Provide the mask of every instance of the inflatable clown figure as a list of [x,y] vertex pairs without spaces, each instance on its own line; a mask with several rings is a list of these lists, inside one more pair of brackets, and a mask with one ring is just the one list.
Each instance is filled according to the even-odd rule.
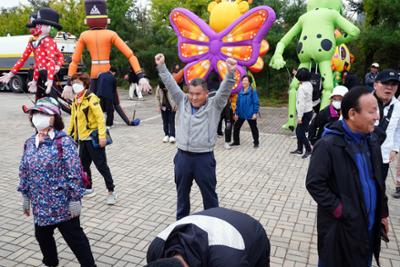
[[[82,54],[85,48],[89,51],[91,58],[91,67],[90,76],[92,80],[91,87],[91,91],[96,91],[96,84],[98,76],[102,73],[109,72],[110,68],[110,55],[112,46],[115,46],[119,51],[125,55],[138,78],[139,89],[146,92],[151,89],[149,82],[145,77],[138,60],[132,51],[119,36],[116,32],[106,29],[110,21],[107,14],[106,0],[85,0],[85,8],[86,16],[85,23],[89,26],[89,30],[82,32],[77,42],[76,46],[68,72],[68,76],[70,77],[77,72],[78,66],[81,60]],[[120,105],[115,106],[118,113],[128,125],[133,125],[131,120],[130,122]],[[64,88],[63,97],[73,99],[73,94],[72,87],[69,85]]]
[[33,80],[29,84],[29,92],[36,94],[36,100],[50,94],[52,88],[55,75],[61,68],[64,60],[63,54],[58,49],[56,44],[50,35],[53,27],[59,30],[63,29],[59,23],[59,16],[57,12],[50,8],[41,8],[37,13],[36,18],[31,14],[30,21],[26,26],[30,29],[30,33],[33,35],[28,44],[22,56],[16,63],[11,71],[0,78],[0,82],[7,83],[19,70],[33,52],[35,61],[34,68]]
[[[286,47],[296,36],[300,36],[297,46],[297,52],[300,63],[299,68],[305,68],[310,69],[316,65],[322,77],[323,83],[323,89],[321,103],[321,108],[323,108],[329,103],[329,99],[333,86],[333,78],[331,66],[331,62],[335,51],[335,47],[342,44],[350,41],[359,35],[360,31],[356,26],[342,16],[343,8],[343,4],[341,0],[308,0],[307,7],[307,12],[301,16],[297,22],[278,43],[274,54],[270,62],[270,66],[275,69],[280,69],[284,67],[286,63],[283,58],[283,53]],[[297,79],[293,79],[289,91],[289,108],[288,121],[283,127],[289,129],[294,129],[296,122],[296,93],[299,83]],[[339,37],[335,37],[334,33],[338,27],[342,30],[343,36]]]
[[178,37],[178,47],[179,57],[182,62],[186,63],[184,70],[185,83],[189,84],[192,79],[199,78],[207,79],[211,72],[217,72],[221,80],[227,75],[227,68],[224,60],[230,57],[238,60],[238,67],[235,75],[236,83],[231,93],[237,93],[241,88],[241,77],[246,74],[246,68],[252,67],[256,70],[262,70],[263,60],[259,57],[263,55],[268,51],[268,44],[263,39],[275,20],[275,13],[269,6],[260,6],[249,10],[249,1],[238,0],[234,1],[222,0],[211,2],[208,7],[210,14],[210,23],[209,25],[189,10],[181,8],[177,8],[172,11],[170,15],[170,21],[172,26]]

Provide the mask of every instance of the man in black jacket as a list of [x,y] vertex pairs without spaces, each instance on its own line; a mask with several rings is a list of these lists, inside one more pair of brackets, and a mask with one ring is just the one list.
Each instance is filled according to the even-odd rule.
[[380,241],[381,233],[388,234],[388,211],[384,180],[382,176],[382,159],[380,147],[380,140],[374,133],[374,124],[379,118],[377,101],[366,87],[356,87],[347,93],[342,100],[342,113],[344,120],[337,121],[327,128],[324,137],[316,144],[311,159],[306,181],[307,189],[318,205],[317,220],[319,267],[339,267],[343,266],[362,267],[371,266],[373,254],[379,266]]
[[267,235],[262,225],[258,221],[246,214],[240,212],[222,208],[213,208],[185,217],[170,225],[156,237],[150,245],[147,254],[148,267],[189,267],[240,267],[244,266],[255,267],[269,267],[270,245]]

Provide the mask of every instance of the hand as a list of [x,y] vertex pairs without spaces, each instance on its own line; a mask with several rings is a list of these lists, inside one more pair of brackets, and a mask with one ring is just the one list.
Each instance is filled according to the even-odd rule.
[[45,84],[46,88],[46,94],[50,94],[53,84],[53,81],[52,80],[48,80]]
[[272,68],[278,70],[284,67],[286,64],[285,60],[284,60],[282,55],[278,54],[274,54],[269,64]]
[[391,151],[390,154],[389,158],[389,162],[391,162],[396,161],[397,155],[398,153],[395,151]]
[[104,148],[106,145],[106,138],[99,138],[99,144],[101,148]]
[[235,72],[237,67],[237,62],[236,60],[232,58],[228,58],[226,61],[227,66],[229,74],[230,73]]
[[128,80],[128,74],[127,74],[125,75],[124,76],[124,80]]
[[33,80],[34,81],[29,82],[28,85],[28,91],[31,93],[36,93],[37,89],[37,82]]
[[235,113],[234,117],[234,121],[237,121],[238,119],[238,117]]
[[56,65],[55,68],[54,74],[57,74],[59,72],[60,68],[60,66]]
[[80,201],[71,201],[69,204],[69,211],[71,215],[71,218],[79,217],[81,212],[81,205]]
[[302,124],[302,119],[300,118],[297,119],[297,124]]
[[151,87],[149,83],[148,79],[144,78],[142,78],[139,80],[138,89],[142,92],[149,92],[151,89]]
[[175,112],[177,111],[177,106],[176,106],[175,107],[174,106],[172,110],[174,111],[172,112]]
[[161,53],[160,53],[156,55],[155,58],[155,62],[157,65],[158,66],[165,64],[165,58],[163,54]]
[[5,73],[1,76],[3,77],[0,77],[0,83],[2,83],[7,84],[11,79],[14,75],[12,72],[8,72],[10,73]]
[[73,100],[74,96],[73,90],[72,86],[68,85],[66,85],[65,87],[64,85],[63,91],[61,97],[65,99]]
[[161,107],[159,106],[158,105],[156,109],[159,114],[161,111]]
[[253,114],[252,119],[252,120],[256,120],[257,118],[257,114]]
[[23,196],[23,212],[26,216],[30,216],[30,201],[28,197],[27,196]]
[[389,232],[389,226],[388,217],[384,218],[383,219],[382,217],[381,222],[384,226],[385,233],[388,234]]

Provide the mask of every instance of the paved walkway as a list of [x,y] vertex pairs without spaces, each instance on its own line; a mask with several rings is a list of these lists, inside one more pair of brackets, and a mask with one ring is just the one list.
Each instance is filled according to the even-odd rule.
[[[98,266],[143,266],[149,241],[175,219],[176,201],[172,159],[176,151],[176,146],[160,142],[163,136],[160,117],[155,109],[153,96],[147,96],[144,102],[128,101],[125,91],[121,97],[128,114],[132,114],[135,102],[138,116],[145,121],[138,127],[128,127],[122,124],[120,117],[112,131],[114,144],[107,148],[108,161],[114,178],[119,199],[117,205],[110,207],[105,204],[106,190],[102,177],[94,170],[94,187],[97,195],[92,198],[84,199],[81,219],[83,227],[89,238]],[[260,220],[270,237],[272,246],[271,253],[272,266],[317,266],[316,205],[305,189],[304,182],[309,160],[303,160],[299,157],[289,155],[289,151],[295,148],[295,139],[291,138],[291,134],[279,129],[286,117],[286,109],[262,109],[259,122],[261,147],[256,150],[252,148],[250,131],[247,125],[243,127],[241,135],[241,146],[228,151],[223,148],[223,140],[219,139],[215,150],[218,182],[217,189],[221,206],[242,211]],[[34,132],[20,108],[23,103],[28,103],[28,98],[24,95],[8,93],[0,93],[0,189],[0,266],[41,266],[41,254],[33,233],[32,217],[24,217],[21,210],[21,196],[16,190],[18,182],[18,167],[24,140]],[[383,244],[382,256],[382,267],[400,266],[400,201],[389,198],[391,215],[390,222],[390,244]],[[56,235],[61,266],[79,266],[75,258],[57,231]],[[201,196],[196,185],[191,194],[193,211],[202,210]],[[389,192],[393,190],[392,171],[387,183]],[[65,122],[70,119],[65,116]]]

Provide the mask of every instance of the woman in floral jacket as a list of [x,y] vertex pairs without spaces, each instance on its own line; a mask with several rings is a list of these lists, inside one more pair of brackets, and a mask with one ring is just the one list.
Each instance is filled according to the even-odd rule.
[[58,229],[82,266],[95,266],[93,257],[88,240],[80,225],[79,217],[81,208],[81,200],[84,190],[81,174],[82,170],[80,161],[74,141],[62,131],[64,127],[59,106],[54,98],[47,97],[38,100],[35,106],[29,110],[31,122],[37,132],[25,142],[24,151],[20,166],[20,183],[17,190],[22,193],[23,201],[23,211],[26,216],[30,215],[31,205],[34,219],[35,235],[43,255],[43,263],[47,266],[58,266],[58,260],[56,244],[53,236],[55,228]]

